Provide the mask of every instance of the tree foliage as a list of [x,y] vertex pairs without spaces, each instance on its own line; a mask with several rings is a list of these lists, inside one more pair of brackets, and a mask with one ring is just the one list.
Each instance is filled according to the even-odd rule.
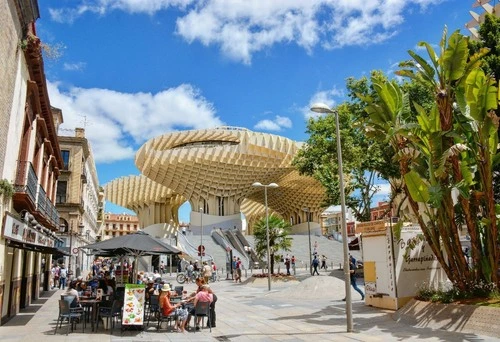
[[[433,94],[433,104],[430,108],[421,104],[419,100],[410,101],[410,89],[406,89],[397,82],[378,77],[372,77],[372,84],[377,96],[359,96],[369,104],[366,108],[369,117],[366,121],[369,136],[390,144],[397,160],[404,180],[403,189],[426,239],[450,280],[463,290],[482,281],[498,283],[498,230],[497,215],[500,211],[493,198],[492,178],[494,165],[499,163],[498,144],[498,118],[493,112],[498,107],[499,93],[494,80],[483,72],[480,61],[488,51],[482,48],[475,54],[470,54],[467,38],[455,32],[448,37],[445,29],[439,48],[439,56],[430,44],[423,42],[418,44],[426,49],[428,55],[427,59],[410,50],[411,60],[400,64],[401,70],[396,74],[410,79],[427,93]],[[471,255],[474,267],[470,268],[462,256],[459,232],[464,227],[471,239]],[[412,113],[412,109],[417,113],[416,118]]]
[[[345,180],[346,205],[351,208],[359,221],[366,221],[370,219],[370,204],[378,188],[375,184],[378,176],[388,180],[392,176],[398,173],[398,165],[391,162],[391,151],[386,146],[373,139],[368,139],[360,122],[366,115],[363,109],[366,104],[354,95],[359,92],[366,94],[374,91],[370,87],[366,78],[359,80],[349,78],[347,86],[350,100],[343,103],[336,108],[339,116],[340,133],[342,150],[343,168]],[[315,177],[325,188],[325,206],[340,204],[340,198],[337,157],[336,128],[336,120],[333,114],[310,119],[307,126],[307,131],[309,138],[303,149],[298,152],[293,163],[301,173]]]
[[[291,232],[291,227],[289,223],[276,215],[269,215],[269,240],[271,264],[270,267],[271,273],[274,273],[274,265],[279,251],[291,251],[291,247],[293,239],[289,236]],[[255,252],[260,259],[267,259],[267,244],[266,217],[262,217],[254,224]]]
[[[483,48],[487,48],[491,51],[482,58],[481,68],[486,72],[484,73],[493,75],[498,83],[500,80],[500,18],[490,14],[486,14],[484,22],[479,28],[479,32],[480,40],[470,42],[470,48],[472,52],[477,52]],[[494,169],[493,180],[493,185],[494,195],[496,203],[500,203],[500,164],[497,164]],[[500,118],[500,105],[495,112]]]

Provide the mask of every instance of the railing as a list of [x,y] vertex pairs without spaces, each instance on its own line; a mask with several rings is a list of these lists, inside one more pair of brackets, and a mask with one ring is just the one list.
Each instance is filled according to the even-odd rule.
[[225,250],[227,251],[229,246],[232,251],[232,255],[238,258],[239,257],[242,261],[245,270],[246,269],[251,269],[250,261],[248,255],[244,254],[246,253],[242,253],[237,249],[235,248],[221,229],[213,229],[211,233],[212,238]]
[[25,193],[32,202],[36,209],[38,211],[50,222],[56,227],[58,227],[59,221],[59,213],[55,207],[47,196],[45,191],[42,186],[38,184],[38,179],[31,162],[27,161],[19,161],[18,164],[16,179],[14,186],[16,193]]
[[33,204],[36,204],[36,197],[38,184],[38,180],[35,172],[31,162],[27,161],[19,161],[18,165],[16,178],[14,186],[16,192],[22,193],[26,193]]
[[54,224],[55,227],[59,227],[59,213],[55,206],[54,206],[50,200],[47,200],[47,216],[48,216],[50,221]]
[[47,213],[47,199],[45,190],[40,186],[38,187],[37,202],[37,210],[41,212],[44,216],[48,216]]

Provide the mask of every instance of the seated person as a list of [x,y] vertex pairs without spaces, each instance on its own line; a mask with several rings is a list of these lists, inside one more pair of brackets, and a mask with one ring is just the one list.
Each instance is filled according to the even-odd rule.
[[170,301],[170,295],[172,294],[172,290],[168,284],[162,286],[160,295],[159,300],[160,308],[162,316],[168,316],[174,314],[178,317],[184,317],[182,320],[177,320],[176,325],[177,331],[184,332],[185,322],[186,324],[187,313],[183,311],[181,302],[173,305]]
[[196,285],[198,286],[196,291],[192,292],[188,297],[186,300],[188,302],[193,302],[197,293],[201,291],[203,286],[205,285],[205,282],[203,277],[200,277],[195,280]]
[[[201,291],[198,292],[195,297],[194,302],[194,307],[196,307],[197,303],[200,302],[207,302],[212,303],[214,299],[214,296],[212,292],[211,294],[210,288],[208,285],[204,285],[201,287]],[[196,326],[196,330],[200,329],[201,316],[197,318]]]
[[83,281],[83,277],[79,276],[80,277],[77,277],[75,288],[78,292],[80,294],[81,294],[85,291],[87,287],[86,282]]
[[75,298],[75,300],[71,303],[71,307],[76,307],[79,302],[79,296],[78,292],[75,287],[76,287],[76,282],[74,281],[72,281],[62,295],[63,296],[74,296]]

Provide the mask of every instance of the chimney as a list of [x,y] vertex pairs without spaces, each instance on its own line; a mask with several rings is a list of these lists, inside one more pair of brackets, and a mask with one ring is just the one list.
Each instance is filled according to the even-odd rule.
[[75,128],[75,137],[80,138],[85,138],[85,129],[83,128]]

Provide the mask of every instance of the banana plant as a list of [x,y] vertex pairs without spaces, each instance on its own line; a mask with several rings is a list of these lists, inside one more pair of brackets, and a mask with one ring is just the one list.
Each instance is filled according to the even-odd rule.
[[[424,85],[434,96],[435,104],[432,109],[427,111],[414,100],[412,110],[407,96],[396,81],[372,78],[372,84],[378,96],[374,98],[362,98],[369,104],[366,109],[368,114],[367,131],[373,137],[383,137],[394,149],[395,158],[400,164],[406,194],[410,205],[428,243],[450,279],[463,291],[481,281],[498,283],[498,220],[493,196],[492,179],[493,166],[499,162],[498,145],[498,119],[494,113],[500,96],[493,80],[480,69],[481,58],[489,51],[485,48],[473,55],[469,55],[468,38],[454,31],[448,39],[445,28],[440,44],[440,55],[436,53],[430,44],[423,42],[418,45],[425,47],[428,55],[427,59],[409,50],[412,60],[399,64],[402,68],[397,74]],[[474,267],[470,269],[462,255],[459,230],[466,228],[471,240],[471,253]]]

